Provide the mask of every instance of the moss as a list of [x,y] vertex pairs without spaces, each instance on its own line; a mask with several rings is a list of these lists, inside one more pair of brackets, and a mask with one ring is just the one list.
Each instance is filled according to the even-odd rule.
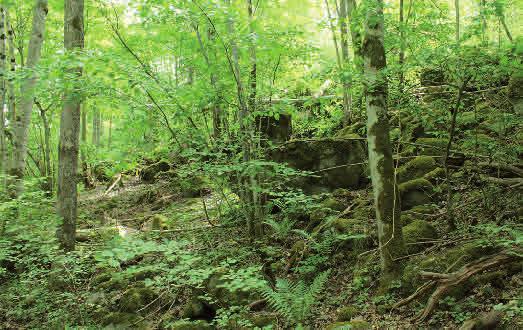
[[439,167],[437,167],[423,176],[423,178],[434,184],[438,184],[442,182],[445,178],[445,171],[443,168]]
[[409,224],[403,227],[403,234],[404,240],[407,245],[407,253],[415,253],[421,251],[428,245],[424,244],[414,244],[417,243],[433,240],[438,238],[438,234],[436,229],[432,225],[426,221],[422,220],[414,220]]
[[174,322],[176,323],[171,324],[169,329],[174,330],[201,330],[212,329],[212,326],[208,323],[204,321],[193,321],[182,320],[178,321]]
[[346,208],[346,204],[336,199],[331,197],[323,201],[321,204],[323,207],[331,209],[337,211],[344,211]]
[[158,173],[169,171],[170,167],[169,163],[163,160],[148,166],[144,168],[140,171],[140,179],[146,182],[154,182]]
[[352,306],[346,306],[339,309],[337,315],[337,321],[343,322],[344,321],[349,321],[353,318],[358,314],[358,310],[356,307]]
[[408,162],[404,165],[400,167],[397,173],[398,182],[402,183],[403,182],[421,177],[433,170],[437,167],[436,162],[433,157],[427,156],[418,156]]
[[446,139],[438,138],[418,138],[416,142],[418,149],[419,154],[423,155],[432,156],[441,156],[445,153],[445,149],[448,141]]
[[199,197],[205,188],[205,180],[200,176],[190,176],[192,177],[184,178],[180,183],[180,187],[182,196],[186,198],[190,198]]
[[128,290],[124,293],[120,299],[120,307],[122,311],[127,312],[135,312],[141,309],[153,301],[158,295],[150,288],[142,287],[144,288],[136,288],[136,287]]
[[129,280],[125,278],[120,274],[116,274],[118,275],[111,276],[113,277],[108,281],[101,283],[100,286],[102,288],[110,291],[114,290],[118,290],[126,288],[129,284]]
[[351,194],[352,195],[350,190],[342,188],[337,188],[339,189],[335,189],[332,193],[332,196],[336,198],[343,199],[347,199],[351,198]]
[[[499,248],[489,245],[485,245],[480,241],[473,241],[459,246],[416,259],[409,263],[405,268],[403,279],[403,287],[405,292],[409,293],[416,288],[425,282],[418,276],[421,271],[426,271],[444,273],[451,271],[455,271],[467,263],[485,256],[490,255],[499,251]],[[449,266],[453,266],[453,268],[449,270]]]
[[434,189],[433,185],[427,180],[422,178],[419,178],[402,183],[398,187],[400,193],[401,199],[401,206],[402,210],[407,210],[419,205],[427,204],[431,202],[431,197],[433,193]]
[[99,273],[101,274],[96,275],[92,278],[91,282],[94,287],[96,287],[102,284],[103,283],[110,281],[112,277],[112,274],[104,271],[105,272]]
[[253,325],[260,328],[269,327],[273,325],[277,322],[277,318],[272,314],[257,314],[253,315],[249,318]]
[[118,312],[109,312],[101,321],[102,325],[107,326],[112,326],[118,329],[143,329],[147,328],[143,324],[140,326],[141,317],[135,314],[130,313]]
[[356,330],[365,330],[372,329],[372,328],[371,324],[366,321],[362,320],[351,320],[353,321],[345,322],[337,322],[329,325],[324,329],[329,330],[343,330],[347,329]]

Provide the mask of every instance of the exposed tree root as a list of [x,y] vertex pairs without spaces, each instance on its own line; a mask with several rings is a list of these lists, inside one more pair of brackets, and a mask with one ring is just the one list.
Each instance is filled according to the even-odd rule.
[[395,308],[408,304],[436,286],[436,288],[428,300],[426,306],[420,315],[416,318],[417,322],[424,321],[429,317],[436,307],[438,302],[442,298],[453,288],[462,284],[470,278],[475,275],[489,269],[516,261],[521,260],[521,251],[514,252],[508,251],[504,251],[498,254],[480,259],[465,265],[457,271],[447,274],[428,272],[421,272],[421,277],[430,280],[418,288],[413,294],[397,303],[394,307]]

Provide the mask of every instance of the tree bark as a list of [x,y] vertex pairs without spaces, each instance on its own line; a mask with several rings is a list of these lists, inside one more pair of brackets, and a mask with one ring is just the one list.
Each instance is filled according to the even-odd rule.
[[43,149],[44,159],[43,170],[41,171],[45,177],[45,181],[43,184],[43,189],[46,193],[48,197],[52,196],[53,186],[54,186],[53,179],[53,174],[51,160],[51,141],[50,143],[51,133],[49,121],[47,117],[47,112],[50,107],[45,108],[35,99],[35,104],[39,110],[42,123],[44,130],[44,136]]
[[8,119],[14,124],[16,113],[16,100],[14,82],[14,75],[16,71],[16,62],[14,36],[14,31],[13,31],[9,16],[9,12],[6,10],[5,14],[6,22],[7,33],[8,47],[8,52],[10,68],[11,77],[7,80],[8,100]]
[[[6,121],[4,107],[6,96],[6,79],[5,75],[6,63],[6,45],[5,22],[5,10],[3,6],[0,9],[0,176],[2,176],[7,167],[7,145],[6,126]],[[3,176],[2,178],[2,186],[5,182]]]
[[373,7],[368,9],[363,46],[364,66],[364,80],[367,114],[367,134],[369,158],[369,164],[373,188],[377,224],[382,273],[382,285],[387,286],[391,280],[401,275],[401,263],[393,261],[403,255],[405,250],[402,234],[399,199],[398,193],[396,188],[391,146],[389,134],[389,127],[387,111],[387,100],[388,96],[387,83],[384,71],[386,67],[386,60],[384,44],[384,31],[383,0],[376,0]]
[[[74,250],[75,246],[75,242],[77,211],[77,171],[79,148],[80,118],[80,111],[81,99],[79,81],[83,70],[79,67],[69,68],[69,72],[74,76],[73,87],[65,91],[62,115],[60,125],[59,160],[58,183],[58,202],[57,204],[58,214],[62,219],[62,226],[58,233],[61,245],[64,250],[69,251]],[[65,0],[64,29],[64,44],[67,52],[77,52],[82,50],[84,46],[84,0]]]
[[340,25],[341,52],[342,56],[342,70],[343,92],[343,106],[344,112],[343,123],[345,127],[351,124],[351,85],[350,78],[347,77],[346,72],[349,67],[349,61],[348,30],[349,32],[348,25],[349,16],[348,11],[348,0],[340,0],[340,15],[339,19]]
[[10,197],[15,198],[23,191],[23,180],[27,151],[28,135],[33,105],[33,98],[34,90],[37,80],[37,75],[33,71],[36,67],[41,57],[41,51],[44,38],[45,26],[45,22],[48,11],[48,0],[36,0],[33,12],[33,16],[32,31],[28,46],[28,52],[26,68],[29,72],[28,77],[23,80],[21,87],[20,113],[16,113],[14,124],[14,143],[13,158],[9,173],[14,179],[14,189],[10,189]]

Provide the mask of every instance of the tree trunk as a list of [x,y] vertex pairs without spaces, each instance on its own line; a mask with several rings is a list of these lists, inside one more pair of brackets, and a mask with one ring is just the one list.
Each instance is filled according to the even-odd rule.
[[[59,160],[58,183],[58,202],[57,204],[58,214],[62,219],[62,228],[58,231],[58,235],[62,248],[67,251],[74,250],[75,244],[77,209],[77,166],[79,150],[80,116],[80,107],[81,101],[79,79],[82,74],[82,69],[79,67],[68,69],[77,75],[76,79],[73,83],[73,87],[65,91],[62,115],[60,125]],[[71,52],[80,51],[84,45],[84,37],[83,33],[84,25],[84,0],[65,0],[64,29],[64,44],[67,52]]]
[[351,124],[351,85],[350,78],[345,74],[349,67],[349,57],[348,34],[348,22],[349,18],[348,11],[348,0],[340,0],[340,15],[339,19],[340,23],[341,48],[342,60],[342,70],[343,92],[343,102],[344,116],[343,121],[345,127]]
[[[7,147],[6,126],[6,121],[4,108],[6,96],[6,78],[4,73],[6,68],[6,48],[5,19],[5,11],[3,7],[0,7],[0,176],[4,175],[3,174],[7,167]],[[5,182],[2,176],[2,185]]]
[[92,120],[92,127],[93,125],[92,132],[92,143],[94,146],[98,146],[99,144],[100,128],[100,124],[99,119],[100,119],[98,107],[94,104],[93,103]]
[[11,77],[7,80],[8,100],[8,118],[13,124],[15,121],[16,112],[15,103],[16,98],[15,94],[14,79],[14,75],[16,71],[16,62],[14,36],[14,32],[11,25],[8,10],[5,13],[7,33],[8,47],[8,52],[10,67]]
[[382,285],[387,286],[391,280],[401,275],[401,263],[394,260],[403,255],[405,250],[402,235],[402,228],[401,224],[399,198],[395,182],[395,174],[392,157],[392,151],[389,134],[389,127],[387,111],[387,100],[388,96],[387,83],[384,70],[386,69],[386,59],[384,45],[384,31],[383,0],[375,0],[375,7],[369,8],[365,29],[365,36],[363,44],[364,66],[364,80],[367,114],[367,134],[370,170],[373,188],[378,234],[382,273]]
[[460,46],[460,10],[459,6],[460,6],[459,0],[455,0],[455,37],[456,45]]
[[33,96],[36,83],[37,77],[33,70],[39,62],[41,55],[41,51],[44,38],[45,26],[45,21],[48,11],[48,0],[36,0],[33,12],[33,22],[32,31],[28,46],[28,53],[26,67],[28,70],[28,77],[23,80],[21,87],[20,112],[16,114],[14,125],[14,147],[12,164],[10,168],[9,173],[14,179],[15,188],[10,190],[10,196],[16,198],[21,192],[23,188],[23,180],[26,156],[27,154],[28,134],[33,106]]
[[405,38],[404,13],[404,0],[400,0],[399,7],[399,16],[400,36],[400,40],[399,63],[400,67],[399,82],[399,86],[400,96],[402,97],[403,92],[404,88],[404,68],[403,68],[405,60],[405,50],[406,42]]
[[51,162],[51,155],[50,150],[51,146],[50,139],[51,133],[49,121],[47,117],[47,111],[49,107],[45,110],[42,106],[38,101],[34,101],[39,110],[43,128],[44,128],[44,134],[43,151],[44,161],[43,168],[41,171],[45,177],[45,181],[43,184],[43,189],[48,197],[51,197],[54,184],[53,181],[53,174]]

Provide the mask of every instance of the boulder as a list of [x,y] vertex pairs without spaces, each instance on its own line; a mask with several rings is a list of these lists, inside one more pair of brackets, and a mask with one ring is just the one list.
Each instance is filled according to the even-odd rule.
[[314,172],[313,176],[300,177],[293,181],[296,188],[300,188],[306,193],[311,194],[325,192],[330,192],[338,188],[360,188],[368,183],[367,175],[363,164],[367,158],[365,143],[365,139],[350,139],[328,138],[328,139],[294,140],[288,142],[276,148],[271,149],[268,156],[272,160],[278,162],[287,163],[290,167],[300,170]]
[[419,138],[416,140],[417,150],[418,154],[422,155],[433,156],[444,156],[445,152],[448,141],[446,139],[438,138]]
[[411,180],[403,183],[398,186],[399,191],[401,199],[401,210],[407,210],[419,205],[428,204],[431,202],[431,197],[433,194],[434,187],[428,180],[421,178]]
[[433,240],[438,238],[438,234],[436,229],[432,225],[426,221],[422,220],[415,220],[403,227],[403,234],[404,240],[407,245],[407,253],[415,253],[420,251],[427,247],[427,244],[416,244],[420,243]]
[[158,295],[151,288],[143,287],[133,287],[126,291],[125,292],[120,299],[119,303],[121,311],[125,312],[132,313],[136,312],[145,307],[151,303],[156,299]]
[[358,308],[354,306],[346,306],[339,309],[337,315],[337,321],[342,322],[350,321],[352,319],[358,314]]
[[144,168],[140,171],[140,177],[142,181],[151,183],[155,181],[157,174],[168,171],[170,170],[170,166],[168,162],[167,162],[163,160],[161,161],[157,162],[150,165]]
[[427,156],[419,156],[412,159],[404,165],[399,168],[397,172],[397,181],[400,183],[406,182],[406,181],[422,177],[426,174],[435,169],[437,166],[436,162],[433,157]]

